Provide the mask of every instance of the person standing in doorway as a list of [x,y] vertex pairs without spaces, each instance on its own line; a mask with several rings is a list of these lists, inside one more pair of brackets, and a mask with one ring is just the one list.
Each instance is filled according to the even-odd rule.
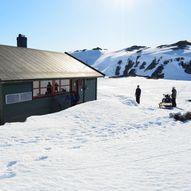
[[72,90],[70,98],[71,100],[71,106],[73,106],[77,104],[79,100],[79,96],[78,96],[77,92],[73,91]]
[[140,103],[141,90],[138,84],[135,92],[136,101],[139,105]]
[[174,86],[172,89],[172,95],[171,93],[172,101],[172,106],[175,107],[176,107],[176,100],[177,92]]

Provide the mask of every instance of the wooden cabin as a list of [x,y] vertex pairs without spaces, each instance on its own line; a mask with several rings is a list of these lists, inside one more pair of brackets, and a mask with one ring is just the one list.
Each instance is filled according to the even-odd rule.
[[34,115],[41,115],[56,112],[67,108],[73,105],[71,97],[71,93],[76,95],[78,99],[76,103],[83,103],[88,101],[97,100],[97,78],[105,75],[67,53],[63,53],[39,50],[22,47],[16,47],[0,45],[0,124],[4,124],[6,122],[25,121],[27,117]]

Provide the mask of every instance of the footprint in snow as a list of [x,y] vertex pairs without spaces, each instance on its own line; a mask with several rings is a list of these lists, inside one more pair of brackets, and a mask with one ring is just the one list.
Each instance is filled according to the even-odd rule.
[[49,157],[47,156],[41,156],[35,159],[35,161],[38,161],[45,160]]
[[1,175],[0,176],[0,180],[5,179],[12,178],[16,176],[16,173],[12,172],[6,172],[5,174]]
[[151,108],[147,108],[147,110],[151,111],[155,111],[156,109],[149,107]]
[[4,145],[0,145],[0,147],[9,147],[13,145],[10,144],[2,144]]
[[16,164],[18,162],[16,161],[10,161],[7,165],[7,167],[10,167]]
[[43,148],[46,150],[51,150],[51,147],[45,147],[47,148]]
[[72,149],[80,149],[81,146],[73,146]]

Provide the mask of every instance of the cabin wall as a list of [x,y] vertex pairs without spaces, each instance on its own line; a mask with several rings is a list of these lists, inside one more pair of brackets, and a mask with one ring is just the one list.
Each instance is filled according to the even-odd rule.
[[2,105],[3,101],[2,90],[2,85],[0,81],[0,125],[4,124],[3,123],[3,103]]
[[83,87],[84,93],[83,102],[92,101],[97,99],[97,79],[95,78],[91,78],[93,79],[85,79],[84,82]]
[[3,116],[1,120],[1,123],[17,121],[25,121],[26,118],[33,115],[41,115],[50,113],[62,110],[68,108],[70,105],[69,93],[66,93],[54,96],[49,96],[36,99],[33,99],[29,101],[22,102],[10,104],[6,104],[6,100],[5,98],[7,94],[12,94],[26,92],[32,92],[32,82],[20,82],[22,83],[7,84],[3,84],[2,89],[2,104]]
[[[34,115],[41,115],[56,112],[67,108],[71,106],[71,102],[69,93],[66,92],[62,94],[60,94],[53,96],[47,96],[39,98],[35,98],[35,99],[31,97],[31,100],[26,101],[17,103],[12,103],[10,104],[6,103],[6,95],[28,92],[32,94],[33,89],[33,83],[32,81],[30,82],[18,82],[0,83],[0,124],[4,124],[5,122],[24,121],[25,121],[27,117]],[[71,90],[77,91],[79,95],[79,103],[95,100],[97,99],[97,78],[92,78],[90,79],[73,79],[71,84],[72,84]]]

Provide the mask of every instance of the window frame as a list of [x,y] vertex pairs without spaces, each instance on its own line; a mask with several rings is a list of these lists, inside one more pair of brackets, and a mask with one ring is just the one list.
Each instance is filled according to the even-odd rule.
[[[41,98],[50,97],[63,94],[70,93],[71,89],[71,79],[45,79],[43,80],[34,80],[32,83],[32,99],[36,99]],[[45,81],[46,81],[51,83],[52,87],[52,93],[50,94],[42,94],[42,89],[48,88],[44,86],[42,88],[42,82]],[[56,92],[55,87],[56,82],[58,82],[58,92]],[[34,87],[34,82],[38,82],[38,87]],[[68,89],[68,91],[62,91],[63,89],[63,87],[67,87],[66,90]],[[38,90],[37,93],[38,91],[37,95],[34,95],[34,90]],[[63,85],[63,80],[67,82],[66,84],[64,83]]]

